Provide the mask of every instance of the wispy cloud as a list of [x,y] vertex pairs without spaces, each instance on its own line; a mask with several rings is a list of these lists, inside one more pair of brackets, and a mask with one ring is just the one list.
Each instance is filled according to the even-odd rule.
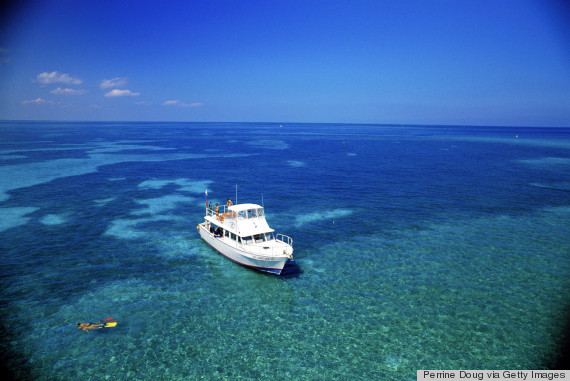
[[120,87],[126,85],[127,81],[127,78],[123,77],[119,77],[117,78],[109,79],[105,79],[100,82],[100,88],[105,89],[116,87]]
[[114,89],[105,94],[105,97],[123,97],[128,96],[132,97],[141,95],[140,94],[140,93],[129,90]]
[[58,83],[65,84],[71,84],[75,85],[80,84],[83,82],[81,79],[71,76],[67,74],[61,73],[57,71],[49,72],[43,72],[37,75],[36,80],[39,84],[45,85]]
[[81,95],[87,93],[87,90],[80,89],[62,88],[59,87],[55,89],[50,91],[51,94],[60,95]]
[[38,98],[31,100],[26,100],[22,101],[22,104],[54,104],[54,102],[49,100],[46,100],[42,98],[38,97]]
[[162,103],[163,106],[169,106],[188,107],[199,107],[203,106],[203,103],[197,102],[192,103],[188,103],[182,102],[178,100],[169,100]]

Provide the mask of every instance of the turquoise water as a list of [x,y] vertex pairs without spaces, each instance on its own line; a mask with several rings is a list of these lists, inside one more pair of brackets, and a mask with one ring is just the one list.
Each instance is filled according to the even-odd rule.
[[[570,129],[331,125],[123,123],[4,123],[0,124],[0,251],[2,283],[2,361],[17,379],[44,380],[176,380],[201,379],[416,380],[416,369],[537,369],[558,367],[568,325],[570,278]],[[278,277],[246,269],[220,256],[200,239],[195,226],[203,220],[206,188],[213,203],[235,198],[236,183],[239,202],[264,203],[269,226],[293,238],[297,267],[288,276]],[[77,322],[96,321],[113,316],[118,326],[85,334],[75,328]]]

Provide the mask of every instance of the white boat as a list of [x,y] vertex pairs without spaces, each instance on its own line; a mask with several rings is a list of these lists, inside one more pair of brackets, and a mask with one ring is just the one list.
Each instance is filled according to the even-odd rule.
[[293,262],[293,241],[291,237],[281,234],[275,234],[266,221],[263,207],[256,204],[247,203],[228,206],[222,206],[223,210],[216,211],[206,208],[206,215],[203,223],[199,224],[197,228],[202,238],[217,251],[229,259],[242,265],[263,271],[280,275],[287,262]]

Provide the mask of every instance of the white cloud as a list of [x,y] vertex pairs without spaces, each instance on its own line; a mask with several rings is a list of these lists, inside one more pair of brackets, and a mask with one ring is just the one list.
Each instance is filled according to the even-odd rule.
[[141,94],[137,92],[133,92],[130,90],[112,89],[114,90],[112,90],[105,94],[105,97],[115,97],[134,96],[138,96]]
[[86,93],[88,91],[81,89],[62,88],[59,87],[55,89],[50,91],[51,94],[60,95],[81,95]]
[[39,97],[33,100],[26,100],[22,101],[22,104],[54,104],[54,102],[49,100],[46,100],[42,98]]
[[109,88],[118,87],[126,85],[127,81],[127,78],[123,77],[119,77],[117,78],[109,79],[105,79],[100,82],[100,88],[105,89]]
[[189,103],[185,103],[178,100],[169,100],[162,103],[163,106],[169,106],[188,107],[201,107],[203,104],[199,102]]
[[81,79],[72,77],[68,74],[60,73],[58,71],[54,71],[50,73],[46,72],[39,73],[36,78],[36,82],[38,82],[43,85],[58,83],[69,84],[73,84],[75,85],[80,84],[83,82]]

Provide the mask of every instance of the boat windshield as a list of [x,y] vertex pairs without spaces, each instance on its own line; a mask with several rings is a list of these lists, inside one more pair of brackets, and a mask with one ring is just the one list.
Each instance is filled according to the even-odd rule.
[[274,233],[260,233],[262,234],[258,234],[251,236],[243,237],[243,243],[245,244],[249,244],[265,242],[270,241],[274,239],[273,234]]
[[250,218],[263,217],[264,213],[263,208],[253,208],[255,209],[250,209],[239,211],[238,216],[241,218],[246,219]]

